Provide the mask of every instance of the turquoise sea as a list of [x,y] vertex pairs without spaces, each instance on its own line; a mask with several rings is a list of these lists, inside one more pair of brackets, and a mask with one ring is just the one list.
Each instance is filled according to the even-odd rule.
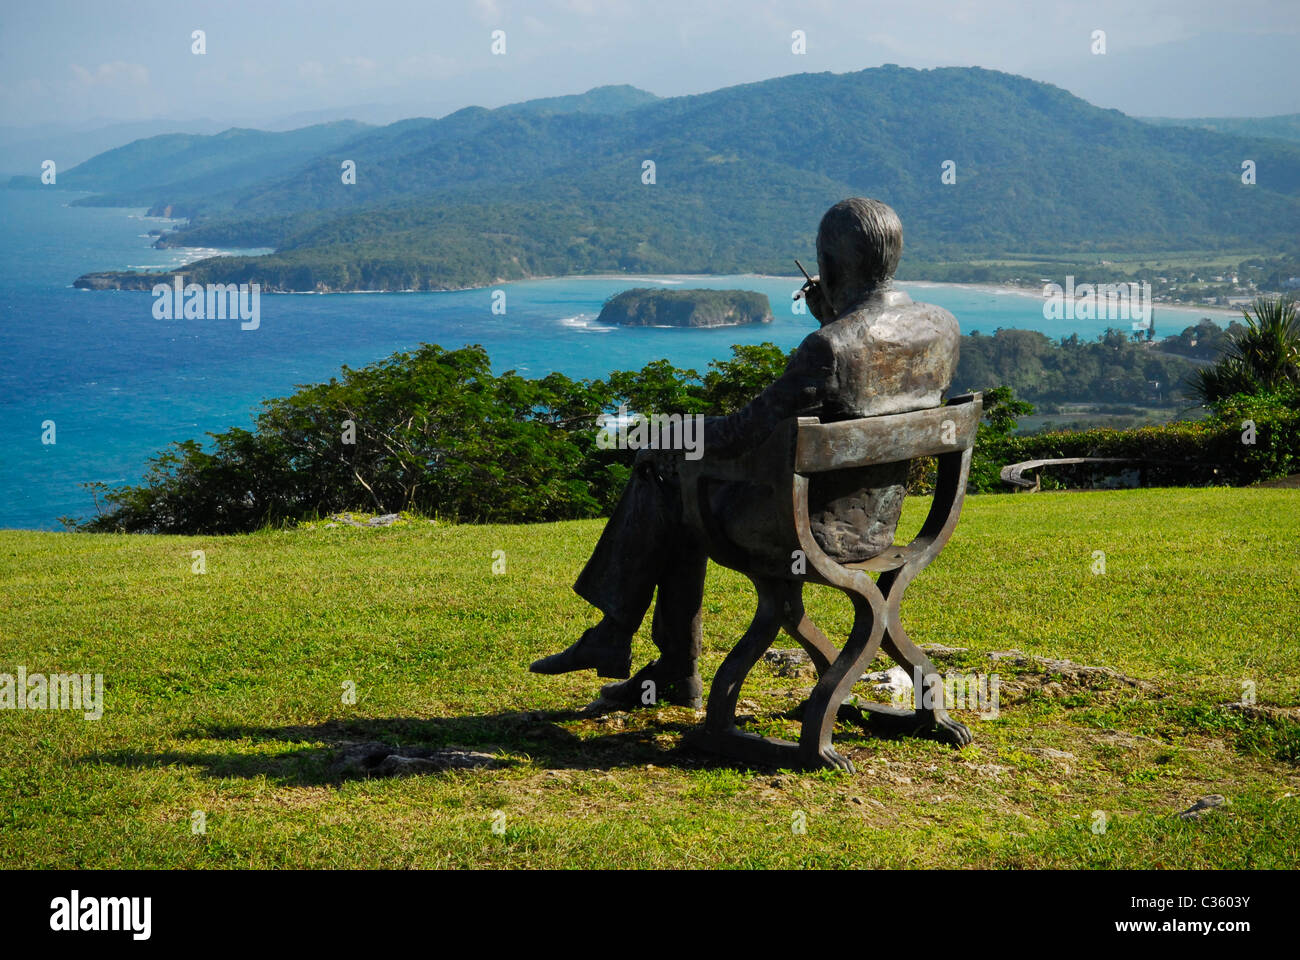
[[[136,210],[70,207],[75,195],[62,190],[0,190],[0,527],[57,529],[59,516],[90,516],[94,502],[78,484],[99,480],[114,485],[140,480],[148,457],[174,440],[204,438],[205,432],[250,425],[260,400],[291,392],[296,385],[329,379],[344,365],[358,367],[426,341],[450,348],[476,343],[486,346],[497,372],[512,369],[532,378],[557,370],[574,377],[597,377],[663,357],[680,366],[706,370],[709,360],[728,357],[730,344],[770,341],[789,349],[814,328],[811,317],[794,315],[787,304],[799,283],[794,277],[585,277],[505,283],[506,313],[492,313],[492,290],[406,294],[262,295],[260,328],[243,332],[238,321],[155,320],[149,292],[84,292],[70,287],[77,275],[95,270],[176,266],[212,251],[153,250],[148,230],[167,225]],[[769,295],[776,318],[772,324],[710,330],[607,328],[594,322],[604,300],[624,288],[655,285],[753,289]],[[1039,298],[1010,292],[939,284],[902,284],[914,298],[940,304],[956,314],[964,333],[1014,327],[1039,330],[1053,337],[1098,335],[1109,324],[1103,321],[1046,321]],[[1163,308],[1156,317],[1159,333],[1178,331],[1204,314]],[[54,421],[56,443],[42,444],[44,422]],[[813,251],[790,251],[809,263]]]

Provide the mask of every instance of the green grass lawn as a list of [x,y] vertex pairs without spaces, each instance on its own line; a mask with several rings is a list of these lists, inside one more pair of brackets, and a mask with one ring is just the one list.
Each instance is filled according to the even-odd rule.
[[[0,863],[36,867],[1294,867],[1300,854],[1300,724],[1284,711],[1244,713],[1223,708],[1253,682],[1258,705],[1300,705],[1300,492],[1283,489],[1160,490],[971,497],[949,548],[909,591],[903,616],[916,642],[968,648],[936,660],[945,669],[999,673],[1004,693],[997,719],[958,713],[977,739],[961,752],[928,739],[881,739],[843,726],[836,743],[859,767],[856,775],[740,769],[702,756],[682,736],[700,717],[684,707],[578,716],[600,684],[591,672],[549,678],[528,673],[529,661],[571,643],[595,617],[569,588],[601,529],[600,520],[524,526],[451,526],[421,522],[380,530],[322,527],[230,537],[155,537],[0,532],[0,672],[102,672],[107,702],[101,721],[64,711],[0,711]],[[337,779],[328,769],[340,745],[365,740],[468,747],[499,756],[497,767],[386,779]],[[706,683],[752,614],[752,587],[735,573],[711,567],[705,602]],[[813,683],[760,662],[741,697],[751,730],[796,733],[786,714]],[[1008,649],[1117,669],[1152,686],[1075,682],[986,657]],[[811,588],[808,608],[834,638],[848,629],[846,600]],[[1230,803],[1194,821],[1175,817],[1202,795],[1222,793]],[[652,656],[647,621],[635,647],[638,664]],[[192,573],[191,550],[205,550],[207,574]],[[918,527],[923,503],[910,503],[904,522]],[[493,574],[493,551],[505,551],[506,572]],[[206,833],[192,832],[196,810],[205,816]],[[342,702],[347,682],[355,684],[356,704]],[[801,811],[807,832],[791,829]]]

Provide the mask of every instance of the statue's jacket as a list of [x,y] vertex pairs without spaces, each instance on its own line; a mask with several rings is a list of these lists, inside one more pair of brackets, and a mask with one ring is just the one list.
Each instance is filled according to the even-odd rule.
[[[780,422],[793,417],[819,417],[824,423],[938,407],[951,383],[958,359],[959,327],[951,313],[934,305],[913,302],[905,293],[886,287],[807,337],[796,350],[782,376],[744,408],[730,416],[705,419],[703,457],[733,457],[761,443]],[[844,562],[866,559],[886,549],[893,541],[905,492],[908,464],[900,463],[813,477],[809,495],[811,528],[820,546],[835,559]],[[737,545],[758,547],[782,539],[776,531],[768,530],[774,514],[771,505],[772,489],[756,477],[754,483],[720,485],[710,498],[724,531]]]

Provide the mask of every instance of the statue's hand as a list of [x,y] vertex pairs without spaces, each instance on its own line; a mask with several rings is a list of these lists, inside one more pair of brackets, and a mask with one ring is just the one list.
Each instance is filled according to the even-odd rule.
[[819,281],[819,276],[813,276],[813,280],[804,284],[799,293],[806,302],[811,313],[819,322],[824,322],[830,312],[824,296],[823,289]]

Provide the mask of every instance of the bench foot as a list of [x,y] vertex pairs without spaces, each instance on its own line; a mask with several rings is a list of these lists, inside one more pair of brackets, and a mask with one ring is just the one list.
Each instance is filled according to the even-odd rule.
[[951,718],[946,712],[904,710],[882,704],[864,703],[860,701],[840,704],[837,714],[837,720],[855,725],[874,733],[929,736],[958,748],[973,742],[973,735],[965,725]]
[[836,769],[851,773],[856,772],[853,762],[829,746],[814,755],[805,755],[799,744],[778,738],[760,736],[734,727],[720,732],[702,731],[693,738],[699,747],[713,754],[757,766],[803,770]]

